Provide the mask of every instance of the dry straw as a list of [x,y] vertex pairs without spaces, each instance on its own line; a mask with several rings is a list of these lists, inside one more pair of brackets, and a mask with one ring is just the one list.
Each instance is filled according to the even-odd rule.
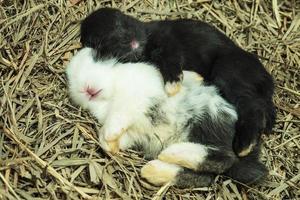
[[[51,0],[47,1],[35,0],[2,0],[0,8],[0,199],[91,199],[239,199],[300,199],[300,110],[299,106],[300,98],[299,68],[300,58],[300,2],[296,0],[248,0],[244,1],[234,0],[227,1],[223,0],[132,0],[105,0],[101,1],[75,0]],[[130,151],[114,156],[104,153],[99,146],[97,139],[97,131],[98,125],[95,119],[86,112],[75,106],[69,100],[66,88],[67,82],[64,72],[66,64],[79,47],[79,22],[89,13],[102,6],[116,7],[129,14],[145,21],[160,19],[193,18],[206,21],[217,27],[245,49],[258,55],[266,68],[273,76],[276,83],[276,91],[274,98],[277,110],[277,120],[273,136],[264,138],[262,159],[270,171],[270,174],[265,182],[257,185],[240,187],[235,182],[224,177],[217,177],[215,184],[208,188],[199,188],[180,190],[169,185],[159,188],[150,185],[139,177],[141,167],[145,162],[138,153]]]

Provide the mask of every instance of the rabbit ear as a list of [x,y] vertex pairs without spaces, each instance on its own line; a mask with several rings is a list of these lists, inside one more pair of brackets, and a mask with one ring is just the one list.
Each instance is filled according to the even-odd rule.
[[[72,58],[66,69],[66,73],[68,80],[68,86],[71,99],[77,104],[85,108],[89,107],[88,106],[86,98],[86,96],[84,93],[84,89],[85,85],[83,76],[82,75],[87,68],[91,65],[90,61],[92,57],[91,56],[91,51],[93,51],[89,48],[84,48],[76,53]],[[87,66],[85,67],[82,66]]]
[[[78,81],[77,80],[79,73],[79,72],[83,73],[86,68],[86,71],[89,67],[89,65],[92,65],[93,61],[93,56],[92,51],[94,51],[90,48],[83,48],[74,55],[70,61],[66,69],[66,72],[69,82],[76,81]],[[84,64],[86,66],[84,70],[83,68]]]

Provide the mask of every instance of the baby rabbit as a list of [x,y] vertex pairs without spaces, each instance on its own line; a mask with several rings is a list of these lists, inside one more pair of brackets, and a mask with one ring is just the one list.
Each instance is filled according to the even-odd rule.
[[84,19],[81,25],[81,41],[84,46],[94,48],[96,52],[95,58],[115,58],[121,62],[136,62],[141,61],[154,64],[160,71],[163,77],[167,93],[173,95],[178,92],[181,85],[182,75],[182,70],[191,70],[200,74],[208,84],[214,85],[220,90],[220,94],[230,103],[234,105],[238,114],[238,120],[236,124],[236,133],[234,139],[233,146],[236,153],[240,156],[244,156],[251,152],[259,139],[261,132],[271,132],[273,126],[275,121],[275,111],[272,97],[274,88],[272,77],[267,72],[257,58],[253,55],[243,50],[232,42],[229,38],[215,28],[206,23],[200,21],[184,19],[160,21],[156,21],[145,23],[122,13],[119,10],[110,8],[101,8]]
[[217,174],[223,174],[244,183],[254,183],[266,175],[267,171],[264,165],[258,161],[259,147],[257,144],[254,150],[248,155],[242,158],[237,157],[232,149],[232,143],[235,132],[235,124],[237,120],[237,115],[234,107],[225,101],[214,86],[206,86],[199,75],[193,72],[184,71],[184,76],[181,90],[177,95],[169,97],[165,94],[162,77],[154,66],[146,63],[119,63],[114,59],[94,60],[94,50],[90,48],[82,48],[72,59],[66,70],[69,83],[70,96],[76,103],[92,112],[103,126],[99,134],[101,146],[107,151],[116,152],[120,149],[137,148],[143,151],[146,158],[151,159],[141,170],[141,176],[154,185],[160,185],[170,182],[179,187],[198,187],[210,185]]

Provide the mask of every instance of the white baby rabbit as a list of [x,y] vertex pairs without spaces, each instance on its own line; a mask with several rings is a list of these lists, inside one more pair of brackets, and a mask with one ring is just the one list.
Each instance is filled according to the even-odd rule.
[[[96,63],[92,57],[93,50],[89,48],[84,48],[73,57],[67,69],[67,73],[69,84],[70,95],[74,102],[89,110],[99,121],[99,122],[105,126],[103,127],[106,140],[113,141],[119,137],[121,132],[128,128],[132,124],[143,119],[144,115],[143,110],[151,106],[153,102],[153,98],[167,98],[162,88],[162,81],[158,71],[154,70],[146,64],[141,63],[133,64],[119,64],[113,59]],[[141,72],[137,77],[136,68]]]
[[151,183],[157,185],[161,185],[170,181],[180,187],[193,187],[208,186],[213,181],[216,174],[224,174],[244,183],[252,183],[263,177],[266,173],[266,167],[258,161],[259,145],[251,154],[239,159],[232,150],[232,145],[237,117],[235,109],[221,97],[214,86],[206,86],[196,73],[184,71],[184,76],[181,90],[176,96],[168,97],[165,93],[161,75],[154,66],[144,63],[119,63],[113,59],[95,61],[93,57],[94,51],[89,48],[82,48],[72,59],[67,68],[70,96],[77,104],[89,110],[103,125],[99,135],[102,146],[106,151],[116,152],[120,149],[137,148],[143,150],[146,158],[155,159],[147,163],[141,170],[141,175]]

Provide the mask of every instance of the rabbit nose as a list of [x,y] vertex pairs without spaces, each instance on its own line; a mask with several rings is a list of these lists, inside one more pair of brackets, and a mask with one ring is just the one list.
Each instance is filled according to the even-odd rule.
[[96,97],[101,91],[101,89],[98,90],[93,88],[88,87],[86,90],[86,93],[91,97]]

